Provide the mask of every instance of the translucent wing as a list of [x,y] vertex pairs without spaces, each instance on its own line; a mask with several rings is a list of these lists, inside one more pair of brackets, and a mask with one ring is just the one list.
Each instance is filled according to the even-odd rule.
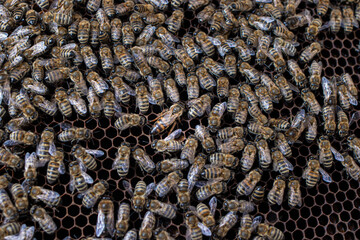
[[61,47],[62,49],[67,50],[71,50],[76,48],[77,46],[77,44],[75,43],[71,43],[67,44]]
[[344,159],[341,153],[336,150],[335,148],[331,147],[330,146],[331,151],[334,155],[335,159],[339,161],[344,161]]
[[217,199],[214,195],[214,198],[213,196],[209,202],[210,210],[212,215],[215,215],[215,213],[217,205]]
[[45,50],[47,47],[45,43],[45,41],[42,41],[36,44],[32,47],[29,49],[32,50],[32,56],[33,56]]
[[360,119],[360,111],[357,111],[353,113],[349,122],[349,126],[353,123],[359,119]]
[[326,77],[322,77],[322,82],[321,82],[323,90],[324,95],[324,99],[327,101],[328,101],[330,97],[332,92],[331,83]]
[[50,155],[55,156],[56,152],[56,146],[53,142],[52,144],[51,142],[49,150]]
[[147,196],[155,189],[156,185],[155,183],[149,183],[151,184],[147,185],[146,189],[145,196]]
[[66,172],[65,165],[63,161],[62,162],[61,160],[60,165],[58,170],[60,174],[64,174]]
[[41,200],[49,201],[53,201],[59,198],[60,198],[60,194],[56,192],[51,190],[45,189],[42,188],[42,194],[38,195],[37,196],[38,199]]
[[55,102],[51,102],[47,100],[41,103],[39,103],[39,107],[43,108],[44,109],[48,109],[52,111],[56,111],[57,110],[57,106]]
[[211,236],[211,232],[209,228],[204,225],[203,223],[199,222],[198,221],[198,226],[201,230],[203,235],[207,236]]
[[125,180],[123,180],[122,183],[123,186],[130,195],[133,196],[134,194],[131,186],[129,182]]
[[349,98],[350,104],[354,105],[355,106],[359,105],[358,104],[358,102],[356,98],[348,91],[346,92],[349,94],[347,94]]
[[164,139],[164,141],[169,141],[175,139],[176,139],[181,135],[182,131],[182,129],[177,129]]
[[68,123],[60,123],[60,126],[62,130],[67,130],[73,127]]
[[255,218],[254,216],[252,223],[251,228],[254,229],[262,222],[262,216],[256,216]]
[[293,171],[294,167],[291,162],[289,162],[284,156],[284,160],[287,166],[287,169],[291,171]]
[[300,124],[305,118],[305,110],[303,109],[301,109],[296,115],[293,121],[292,122],[291,127],[298,127]]
[[93,180],[91,176],[86,173],[87,172],[82,171],[82,175],[84,178],[86,183],[91,184],[93,184]]
[[96,229],[96,236],[99,237],[100,237],[102,233],[105,229],[105,215],[101,209],[100,210],[98,214]]
[[74,192],[75,188],[75,182],[73,177],[71,175],[71,178],[69,186],[69,190],[72,192]]
[[105,153],[101,150],[94,150],[86,149],[85,151],[90,154],[94,156],[95,157],[100,157],[104,155]]
[[319,167],[319,171],[322,176],[322,179],[326,182],[331,183],[332,181],[331,177],[330,176],[324,169],[320,168]]
[[220,46],[221,45],[221,41],[216,38],[212,37],[209,36],[208,38],[211,42],[212,44],[216,46]]
[[108,232],[112,237],[114,233],[114,213],[112,212],[110,213],[108,213],[106,219],[106,227]]
[[14,140],[8,140],[4,142],[3,145],[7,147],[9,147],[21,144],[21,142]]

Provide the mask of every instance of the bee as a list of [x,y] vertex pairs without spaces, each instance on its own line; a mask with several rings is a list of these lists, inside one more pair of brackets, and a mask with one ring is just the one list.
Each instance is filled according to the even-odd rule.
[[198,147],[198,142],[197,138],[193,135],[189,135],[191,136],[187,137],[180,156],[180,159],[184,160],[188,160],[190,164],[193,164],[197,147]]
[[0,176],[0,189],[4,189],[8,187],[12,179],[12,177],[7,173],[6,173]]
[[311,89],[305,88],[301,90],[301,96],[303,100],[304,101],[306,106],[308,107],[308,111],[313,114],[317,115],[319,114],[321,110],[321,106],[320,105],[316,99],[314,93],[313,93],[309,90]]
[[[306,29],[305,35],[306,39],[310,41],[314,39],[318,34],[322,26],[322,20],[319,18],[314,18],[310,23],[309,21],[309,25]],[[315,42],[313,43],[315,43],[320,45],[319,43]],[[302,62],[301,58],[300,59]]]
[[7,239],[7,237],[11,237],[11,235],[15,235],[20,232],[20,224],[17,222],[8,222],[10,223],[5,223],[0,226],[0,236],[4,238],[5,239]]
[[108,85],[102,77],[96,72],[92,70],[90,70],[87,74],[87,80],[95,91],[95,92],[98,96],[102,96],[107,90],[109,88]]
[[[118,77],[122,77],[131,82],[137,82],[141,77],[141,76],[138,72],[134,70],[126,69],[125,67],[121,66],[116,66],[115,75],[118,75]],[[131,92],[130,92],[130,93],[134,94]]]
[[285,20],[285,25],[289,27],[288,28],[292,30],[297,28],[302,27],[307,24],[311,22],[311,15],[310,11],[306,9],[302,12],[288,16]]
[[35,95],[32,100],[32,102],[33,106],[37,107],[45,113],[50,116],[54,116],[56,114],[57,110],[56,102],[54,101],[50,101],[46,100],[43,96],[39,95]]
[[94,184],[94,185],[85,192],[82,200],[82,204],[87,208],[92,208],[96,203],[102,195],[104,195],[109,186],[107,182],[103,180],[98,181],[100,182]]
[[225,211],[237,212],[238,211],[241,213],[247,213],[251,212],[255,210],[255,205],[254,203],[243,200],[225,200],[223,204],[223,207]]
[[[148,64],[155,69],[157,69],[160,73],[164,73],[164,74],[168,73],[170,69],[170,65],[165,61],[158,57],[154,56],[151,56],[147,58]],[[150,77],[152,76],[148,76],[148,80]]]
[[64,157],[64,153],[62,149],[61,148],[57,148],[54,154],[50,156],[50,159],[48,164],[46,177],[49,184],[53,184],[58,178],[60,174],[64,174],[65,172]]
[[278,175],[275,181],[274,180],[273,186],[268,195],[267,198],[270,204],[272,205],[276,204],[281,205],[283,201],[283,198],[286,185],[285,181],[281,175],[279,177]]
[[47,162],[50,160],[51,156],[55,154],[56,152],[56,147],[54,143],[55,136],[54,131],[54,129],[50,127],[48,127],[44,129],[41,135],[40,141],[37,147],[36,152],[36,153],[39,158],[40,163],[43,163],[40,165],[44,166],[46,164],[43,164]]
[[189,165],[188,161],[186,160],[176,159],[167,159],[163,160],[157,164],[157,168],[159,172],[164,173],[169,173],[175,171],[186,169]]
[[114,46],[113,50],[114,50],[115,55],[119,61],[121,65],[125,67],[126,68],[130,68],[132,64],[133,60],[132,56],[130,55],[123,45],[117,44],[119,45]]
[[288,0],[286,5],[285,8],[285,16],[290,17],[288,16],[292,16],[296,14],[296,10],[301,1],[297,0]]
[[253,192],[250,197],[251,202],[253,202],[257,204],[258,204],[263,201],[263,200],[265,193],[265,188],[262,186],[256,186]]
[[77,160],[82,162],[87,168],[91,170],[95,170],[97,168],[97,164],[95,158],[92,156],[99,157],[100,157],[104,155],[104,152],[100,150],[93,150],[87,149],[77,144],[72,147],[71,153],[74,157]]
[[[337,125],[338,133],[340,137],[344,137],[348,135],[349,129],[349,124],[350,126],[349,120],[345,112],[338,106],[337,107],[337,120],[338,124]],[[354,116],[353,114],[352,118],[353,120],[355,116],[357,119],[356,115]]]
[[28,186],[32,184],[36,181],[37,173],[37,167],[39,167],[41,163],[39,162],[38,161],[37,157],[35,152],[31,153],[26,153],[25,158],[25,164],[24,177],[25,179],[23,183],[23,186],[27,188]]
[[46,211],[44,208],[35,205],[34,204],[30,210],[30,214],[34,220],[38,223],[43,231],[48,234],[53,234],[57,229],[57,227],[55,223],[51,217]]
[[130,114],[122,113],[119,118],[115,121],[114,126],[121,131],[127,129],[131,127],[138,126],[142,126],[144,125],[146,121],[145,117],[141,116],[138,114]]
[[177,186],[177,201],[179,205],[179,207],[183,209],[187,209],[189,207],[190,201],[191,195],[190,197],[189,185],[187,180],[185,179],[181,179],[183,180],[180,180]]
[[[254,93],[249,85],[245,83],[244,83],[240,85],[239,88],[241,95],[247,100],[250,105],[257,105],[258,101],[259,102],[258,98],[255,93]],[[228,108],[229,110],[229,105]]]
[[35,81],[31,78],[25,78],[23,81],[22,86],[24,89],[29,91],[35,94],[44,95],[48,92],[48,89],[46,85],[41,82]]
[[168,109],[166,109],[162,112],[153,126],[150,133],[153,135],[159,134],[165,130],[171,125],[182,115],[184,110],[184,106],[183,105],[179,103],[175,103]]
[[192,164],[188,173],[187,179],[189,184],[189,191],[191,192],[197,181],[205,165],[207,156],[201,152],[200,154],[198,154],[194,161],[194,163]]
[[116,157],[112,166],[112,167],[116,169],[119,176],[121,177],[125,177],[128,173],[130,166],[130,151],[131,153],[130,144],[125,142],[121,144],[121,145],[118,149],[116,155]]
[[21,184],[16,183],[16,184],[11,185],[10,190],[11,193],[13,197],[15,205],[18,211],[23,213],[23,212],[27,211],[29,203],[28,200],[28,196],[23,187]]
[[201,142],[202,146],[208,154],[209,153],[215,151],[215,145],[214,141],[208,131],[205,127],[201,125],[197,125],[195,128],[195,137]]
[[218,130],[217,137],[218,139],[223,140],[229,139],[233,137],[242,138],[243,138],[245,134],[244,129],[243,127],[228,127]]
[[181,129],[177,129],[164,139],[156,140],[153,141],[151,146],[154,149],[158,152],[163,152],[168,153],[180,151],[182,149],[183,145],[181,141],[175,140],[176,139],[181,135],[182,131]]
[[190,36],[186,35],[185,35],[182,40],[182,44],[187,53],[190,58],[194,59],[198,58],[198,54],[203,52],[202,51],[201,48],[197,45],[196,45],[194,41]]
[[265,3],[262,7],[265,14],[270,16],[276,19],[281,19],[282,15],[282,11],[273,5],[274,4],[269,3]]
[[20,93],[17,94],[14,100],[15,101],[15,105],[16,107],[21,109],[22,112],[24,117],[29,121],[35,121],[38,117],[38,113],[30,102],[30,100],[27,94],[23,88],[22,90],[21,88]]
[[266,112],[269,113],[273,110],[273,106],[271,98],[266,88],[262,85],[257,85],[255,88],[255,93],[256,95],[259,99],[261,108]]
[[262,217],[260,216],[253,218],[248,214],[243,214],[243,215],[240,222],[240,227],[238,231],[237,238],[238,239],[250,239],[252,233],[260,223],[262,221]]
[[[269,47],[271,43],[271,37],[267,35],[264,35],[263,37],[262,35],[257,46],[256,58],[256,62],[260,65],[264,65],[265,64],[268,53]],[[254,82],[249,79],[251,82],[255,84],[259,82],[259,81]]]
[[296,180],[292,175],[289,179],[288,186],[289,190],[288,191],[288,204],[290,207],[294,207],[298,206],[301,207],[302,203],[301,193],[300,188],[300,184],[299,180]]
[[240,100],[240,102],[238,108],[235,113],[234,118],[235,122],[239,124],[245,124],[246,120],[247,120],[248,112],[248,108],[249,106],[247,101],[245,100]]
[[322,175],[322,179],[326,182],[330,183],[332,180],[329,174],[323,170],[320,166],[320,165],[319,161],[312,156],[309,159],[308,163],[307,161],[307,166],[303,173],[302,178],[306,180],[306,186],[310,188],[314,187],[316,185],[320,178],[320,174]]
[[210,131],[215,132],[219,128],[221,123],[221,119],[226,110],[226,102],[222,102],[224,103],[219,103],[214,106],[209,115],[208,120],[208,127]]
[[183,176],[181,172],[180,171],[177,171],[169,173],[165,178],[164,178],[156,185],[155,190],[156,193],[159,197],[163,197],[167,195],[171,189],[172,188],[180,181]]
[[286,67],[286,63],[281,53],[282,52],[280,52],[274,48],[270,48],[268,52],[268,57],[270,58],[274,65],[276,71],[280,73],[283,73],[285,71]]
[[194,104],[196,105],[196,103],[194,103],[194,101],[191,101],[191,100],[195,99],[196,99],[199,97],[199,93],[200,89],[199,86],[199,82],[198,78],[195,74],[189,73],[188,78],[187,76],[186,82],[188,98],[192,103],[190,104]]
[[77,189],[81,196],[82,195],[88,190],[88,188],[87,184],[91,184],[93,183],[93,179],[85,172],[86,170],[85,166],[76,161],[72,161],[69,165],[69,170],[71,178],[69,188],[71,192],[74,192],[75,188]]
[[114,93],[110,91],[106,91],[101,101],[101,106],[104,110],[104,113],[105,117],[110,118],[112,118],[114,115],[116,111],[116,113],[120,111],[121,111],[121,107],[118,104],[115,97]]
[[211,165],[211,166],[218,167],[224,167],[233,168],[233,169],[237,167],[239,163],[239,159],[236,157],[230,154],[224,153],[213,153],[215,154],[211,154],[209,158]]
[[267,139],[274,140],[276,136],[276,135],[275,131],[269,127],[265,126],[258,122],[252,121],[247,126],[249,132],[256,135],[261,137],[265,139],[266,141]]
[[177,10],[173,11],[171,16],[165,21],[165,24],[169,26],[167,27],[170,32],[175,33],[181,28],[182,21],[184,17],[184,12],[181,10]]
[[208,181],[205,185],[199,188],[196,192],[196,196],[199,201],[202,201],[208,198],[214,196],[212,195],[217,195],[227,191],[227,187],[225,182],[222,182],[216,179],[217,180],[212,180]]
[[154,182],[146,186],[146,183],[142,181],[138,182],[135,187],[134,192],[133,191],[129,182],[125,181],[123,181],[123,185],[126,190],[128,191],[132,198],[131,199],[132,208],[137,212],[142,212],[147,201],[147,196],[153,191],[155,187],[155,186]]
[[[46,39],[35,44],[34,45],[23,52],[23,55],[26,59],[31,60],[44,54],[49,50],[51,49],[51,48],[55,43],[56,42],[55,35],[51,35]],[[25,66],[22,66],[22,68],[25,68]]]
[[106,14],[109,18],[113,18],[115,15],[115,10],[114,1],[112,0],[103,0],[102,3],[102,5]]
[[340,78],[342,82],[346,85],[349,91],[353,96],[353,97],[357,99],[358,93],[358,91],[351,77],[348,73],[343,73],[345,74],[342,74]]
[[172,219],[176,217],[176,207],[170,204],[158,201],[159,200],[148,200],[146,207],[149,210],[155,214],[160,215],[160,216],[168,219]]
[[[232,78],[235,78],[237,74],[236,61],[236,57],[233,55],[226,55],[224,61],[224,65],[226,73]],[[219,79],[224,79],[224,77],[222,77],[218,79],[218,88],[219,86]]]
[[97,48],[99,44],[100,26],[99,22],[95,19],[97,18],[94,18],[90,20],[90,27],[89,38],[89,42],[92,47]]
[[181,62],[182,66],[188,70],[192,70],[194,68],[195,64],[194,62],[187,53],[186,50],[182,49],[183,48],[179,48],[177,49],[173,49],[174,56],[175,56],[177,60]]
[[295,47],[299,46],[299,43],[290,41],[288,40],[284,40],[283,38],[279,38],[279,37],[274,39],[274,48],[278,50],[280,53],[280,51],[284,53],[284,54],[289,56],[293,56],[296,54],[297,50]]
[[304,109],[301,109],[296,115],[293,120],[290,128],[285,133],[285,137],[290,145],[297,141],[301,134],[305,128],[306,124],[305,125],[306,120],[305,111]]
[[[114,75],[109,78],[115,94],[111,94],[112,92],[107,91],[105,94],[103,98],[103,104],[105,109],[106,103],[110,104],[109,103],[108,101],[115,97],[116,101],[113,102],[113,106],[112,106],[114,111],[120,111],[121,107],[115,102],[117,101],[121,102],[125,104],[129,104],[131,99],[130,97],[134,95],[136,95],[135,91],[128,85],[117,75]],[[113,97],[110,95],[114,95]],[[106,105],[109,106],[111,105]]]
[[18,219],[18,213],[16,208],[11,201],[11,200],[5,189],[0,189],[0,210],[2,210],[2,213],[5,219],[5,222],[9,222],[14,221]]
[[72,114],[72,110],[70,102],[68,99],[68,97],[65,89],[61,87],[55,89],[55,99],[57,103],[59,109],[63,116],[68,117],[70,117]]
[[89,20],[85,18],[83,18],[79,23],[78,27],[77,36],[78,40],[80,44],[86,44],[88,41],[89,40],[90,28],[91,25]]
[[136,40],[136,45],[141,46],[145,46],[150,40],[154,34],[156,29],[156,27],[155,26],[147,25],[144,29],[140,35]]
[[81,48],[81,55],[83,56],[85,64],[88,69],[92,69],[96,68],[97,64],[98,64],[98,60],[96,56],[92,50],[90,46],[89,46],[86,45]]
[[58,135],[58,140],[62,142],[75,141],[77,141],[88,140],[92,138],[92,134],[91,130],[87,129],[88,128],[73,127],[69,124],[65,123],[63,123],[60,125],[63,131]]
[[333,106],[327,105],[323,107],[322,111],[322,115],[324,122],[324,129],[327,135],[333,135],[335,132],[336,128],[335,111]]
[[171,233],[169,233],[165,230],[161,228],[157,228],[156,230],[155,228],[154,235],[156,240],[174,240],[173,236],[172,238],[170,234]]
[[342,156],[336,149],[332,147],[330,141],[329,141],[327,136],[320,136],[318,140],[319,150],[319,161],[324,167],[328,169],[329,168],[333,165],[333,158],[334,160],[333,153],[334,155],[336,160],[341,161],[343,161],[344,160]]
[[273,30],[273,33],[278,37],[285,38],[283,39],[289,40],[293,40],[295,37],[294,33],[287,28],[281,21],[277,19],[276,21],[276,25]]
[[215,54],[215,47],[211,41],[210,40],[207,34],[201,31],[200,31],[196,34],[195,39],[200,46],[203,51],[207,56],[211,56]]
[[210,31],[213,32],[218,32],[222,29],[222,25],[225,23],[225,19],[223,13],[220,11],[216,11],[210,19],[209,21],[210,25]]
[[317,121],[315,117],[311,115],[308,115],[306,120],[306,124],[307,130],[305,137],[308,142],[312,142],[316,139],[317,133]]
[[19,130],[17,131],[11,132],[9,135],[9,140],[5,141],[3,144],[4,146],[9,147],[9,146],[22,145],[32,146],[37,144],[38,140],[38,136],[34,133],[30,131]]
[[[247,45],[243,40],[239,39],[235,42],[235,49],[238,51],[240,59],[245,62],[247,62],[251,60],[251,56],[256,54],[247,46]],[[231,43],[228,39],[228,44]]]
[[42,9],[48,8],[50,5],[49,1],[47,0],[35,0],[35,3]]
[[342,24],[344,29],[345,34],[348,34],[352,32],[353,31],[353,27],[358,28],[359,26],[357,21],[354,15],[354,13],[353,9],[349,6],[345,6],[342,8],[343,20]]
[[205,227],[210,228],[214,226],[215,224],[215,219],[214,217],[217,204],[217,200],[216,197],[212,197],[210,201],[209,202],[210,210],[208,206],[203,203],[199,203],[196,208],[196,214],[201,220]]
[[272,80],[268,75],[264,74],[262,74],[260,78],[261,80],[262,85],[264,85],[267,89],[270,96],[273,102],[274,102],[278,103],[281,98],[281,92],[279,88]]
[[68,78],[69,77],[70,69],[66,67],[62,68],[61,68],[47,72],[44,80],[48,83],[51,84],[59,83]]
[[34,27],[37,23],[39,19],[38,13],[35,10],[31,9],[27,11],[25,15],[25,18],[28,25],[33,25]]
[[136,93],[136,105],[139,109],[140,113],[144,114],[148,112],[149,108],[149,101],[150,95],[144,83],[138,83],[137,82],[135,91]]
[[105,197],[99,202],[98,208],[98,212],[96,228],[96,236],[99,237],[106,232],[110,235],[114,237],[114,204],[109,198]]
[[278,229],[276,227],[268,225],[269,224],[262,223],[257,226],[257,234],[262,237],[267,237],[268,239],[279,240],[284,240],[285,238],[284,234]]
[[260,180],[261,179],[262,171],[261,169],[255,169],[251,171],[250,171],[241,182],[237,185],[237,189],[236,190],[238,195],[242,196],[243,195],[250,195],[253,191],[256,185]]
[[313,61],[311,65],[309,70],[309,74],[311,75],[309,80],[310,84],[310,89],[312,90],[316,90],[319,88],[321,81],[322,66],[322,62],[321,61],[317,62],[318,61]]
[[[129,227],[130,213],[130,205],[127,203],[121,203],[118,210],[117,219],[115,227],[115,233],[117,237],[123,237],[127,231]],[[123,238],[126,239],[126,236]],[[136,233],[135,231],[135,235],[136,237]]]
[[61,198],[60,199],[60,194],[54,191],[50,190],[37,186],[31,186],[29,189],[29,195],[33,200],[37,201],[41,201],[47,205],[51,207],[58,206],[60,202]]
[[185,222],[188,230],[187,231],[189,235],[189,238],[194,240],[198,240],[202,239],[202,234],[206,235],[204,236],[209,236],[212,234],[211,233],[210,229],[200,222],[199,221],[197,217],[193,211],[190,211],[185,214]]
[[[204,67],[201,67],[196,70],[196,76],[198,77],[200,85],[202,88],[208,90],[206,91],[210,91],[216,86],[216,82]],[[213,70],[216,71],[218,70]]]
[[244,141],[242,139],[235,136],[225,140],[223,143],[219,140],[217,140],[218,151],[222,153],[225,153],[232,154],[239,151],[243,150],[243,149],[245,145]]
[[6,148],[0,148],[0,163],[6,166],[13,168],[14,170],[17,169],[23,168],[24,164],[24,160],[23,160],[18,156],[12,153]]
[[[103,108],[103,106],[95,92],[93,88],[91,87],[89,87],[89,90],[87,98],[89,103],[89,110],[90,114],[93,118],[97,118],[100,117],[101,113],[101,111]],[[116,104],[115,102],[114,105]]]
[[144,150],[138,147],[139,148],[134,149],[132,155],[132,156],[138,163],[142,170],[143,170],[148,173],[152,173],[156,166],[155,165],[155,164],[146,153]]
[[238,89],[235,87],[230,87],[228,99],[227,106],[227,111],[231,113],[235,113],[239,107],[240,102],[239,97],[240,97],[240,93]]
[[147,211],[141,224],[141,226],[139,232],[139,239],[144,240],[150,240],[152,236],[152,233],[155,227],[156,221],[155,215],[151,211]]
[[210,180],[214,179],[218,180],[222,180],[226,181],[231,180],[234,176],[234,172],[226,168],[213,166],[208,166],[201,174],[201,176],[205,179]]
[[250,171],[255,161],[255,157],[257,152],[257,149],[254,143],[250,142],[245,146],[240,162],[242,171],[245,172],[245,173]]
[[120,42],[122,34],[121,30],[122,24],[121,20],[119,18],[116,18],[112,19],[110,24],[111,26],[111,38],[112,42],[117,43],[115,42]]
[[182,86],[186,85],[186,77],[183,66],[180,62],[175,62],[173,65],[172,69],[174,73],[175,77],[175,81],[179,84],[178,85]]
[[136,67],[139,69],[141,75],[143,76],[147,76],[151,74],[151,69],[146,60],[144,54],[143,56],[142,50],[138,47],[132,47],[131,50]]
[[275,19],[274,19],[271,17],[263,16],[259,16],[254,14],[250,14],[250,15],[248,18],[248,24],[252,26],[259,30],[266,31],[267,31],[271,30],[274,26]]
[[115,14],[118,16],[125,16],[127,15],[134,9],[135,5],[133,1],[132,1],[129,0],[122,3],[116,5],[115,8]]
[[360,162],[360,139],[356,137],[354,136],[356,135],[350,135],[347,139],[347,144],[350,150],[352,150],[354,155],[353,155],[355,159],[359,162]]
[[223,239],[227,234],[232,227],[237,223],[238,219],[238,218],[235,212],[229,212],[219,220],[219,225],[215,226],[214,230],[213,231],[213,235],[214,239]]
[[197,19],[198,19],[200,23],[205,23],[209,21],[214,14],[215,12],[215,6],[212,4],[210,4],[206,6],[197,14]]
[[178,89],[176,85],[176,83],[173,78],[167,78],[163,83],[166,94],[170,100],[174,103],[179,102],[180,100],[180,94]]
[[[135,36],[130,24],[131,23],[124,23],[121,29],[122,37],[122,41],[125,46],[131,46],[135,41]],[[128,1],[131,2],[133,1]]]
[[104,44],[103,43],[100,47],[100,51],[99,52],[102,68],[106,75],[110,75],[109,74],[112,70],[114,67],[114,62],[113,58],[112,53],[108,45]]
[[358,181],[360,178],[360,167],[356,164],[354,160],[349,154],[345,153],[344,155],[343,153],[344,160],[342,163],[342,164],[345,168],[347,175],[354,179],[354,180]]
[[321,52],[321,47],[320,43],[316,42],[313,42],[310,46],[306,47],[300,55],[299,60],[305,63],[311,61],[314,57],[316,55]]
[[357,106],[358,105],[358,101],[356,99],[350,92],[344,83],[340,82],[338,82],[337,85],[337,92],[339,96],[339,102],[341,107],[346,110],[349,110],[351,105]]

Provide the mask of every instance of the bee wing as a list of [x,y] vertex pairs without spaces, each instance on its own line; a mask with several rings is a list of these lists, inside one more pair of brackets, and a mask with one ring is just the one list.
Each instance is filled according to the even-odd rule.
[[208,39],[212,42],[211,43],[216,46],[220,46],[221,45],[221,41],[216,38],[209,36],[208,35]]
[[164,141],[168,141],[176,139],[179,137],[180,137],[181,133],[182,133],[182,129],[178,129],[176,130],[167,136],[164,140]]
[[344,161],[344,158],[341,153],[336,150],[335,148],[331,147],[330,148],[331,152],[333,153],[336,160],[339,161]]
[[330,176],[325,170],[320,167],[319,170],[320,174],[322,175],[322,179],[326,182],[331,183],[332,181],[331,177]]
[[291,127],[297,127],[299,125],[301,120],[305,118],[305,110],[303,109],[301,109],[296,115],[293,121],[292,122]]
[[106,222],[106,227],[108,232],[112,237],[114,234],[114,214],[113,212],[108,214],[107,213]]
[[68,123],[60,123],[60,126],[62,130],[67,130],[73,127]]
[[123,179],[122,184],[123,186],[130,195],[132,196],[134,195],[131,185],[128,181],[124,180]]
[[322,25],[319,29],[319,31],[322,31],[334,25],[335,22],[331,20],[327,22]]
[[349,98],[350,104],[354,105],[355,106],[359,105],[358,104],[358,102],[356,98],[348,91],[347,90],[347,94]]
[[42,194],[38,195],[37,194],[37,199],[42,200],[49,201],[53,201],[59,198],[60,198],[60,194],[54,191],[42,188],[42,190],[41,188]]
[[332,92],[331,83],[326,77],[322,77],[322,81],[321,82],[323,90],[324,96],[325,99],[329,99],[331,95]]
[[69,190],[72,192],[74,192],[75,188],[75,182],[73,177],[71,175],[71,178],[69,186]]
[[217,199],[214,195],[214,198],[213,196],[209,202],[210,210],[212,215],[214,216],[215,214],[216,209],[217,205]]
[[211,236],[212,234],[209,228],[204,225],[203,223],[199,222],[198,221],[198,226],[201,230],[203,235],[207,236]]
[[102,233],[105,229],[105,215],[102,210],[101,208],[98,213],[96,229],[96,236],[99,237],[100,237]]
[[286,163],[287,167],[288,170],[293,171],[294,167],[293,164],[284,157],[284,162]]
[[357,111],[353,113],[349,122],[349,126],[351,126],[351,124],[359,119],[360,119],[360,111]]
[[254,217],[251,225],[251,229],[256,229],[258,225],[262,222],[262,216],[258,216]]
[[3,145],[7,147],[9,147],[21,144],[21,142],[20,141],[12,140],[8,140],[4,142]]
[[105,153],[101,150],[94,150],[86,149],[85,151],[90,154],[94,156],[95,157],[100,157],[104,155]]
[[56,152],[57,148],[56,150],[56,146],[54,142],[53,141],[50,145],[49,152],[51,156],[55,156]]
[[155,189],[156,185],[155,183],[149,183],[151,184],[147,185],[146,189],[145,196],[147,196]]
[[94,184],[92,183],[94,182],[91,176],[86,173],[87,172],[82,171],[81,174],[84,178],[86,183],[90,184]]
[[63,161],[62,162],[61,160],[60,165],[58,170],[60,174],[64,174],[66,172],[65,165]]
[[35,55],[45,50],[47,47],[45,43],[45,41],[42,41],[38,43],[29,49],[33,50],[32,51],[32,55]]
[[57,109],[57,106],[55,102],[51,102],[47,100],[41,103],[39,103],[39,107],[46,109],[50,109],[54,111],[58,110]]

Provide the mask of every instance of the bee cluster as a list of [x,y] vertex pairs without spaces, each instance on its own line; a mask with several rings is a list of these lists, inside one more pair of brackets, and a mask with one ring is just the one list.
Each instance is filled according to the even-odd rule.
[[[360,77],[344,72],[323,71],[323,50],[327,43],[324,33],[333,38],[341,35],[354,37],[360,18],[360,3],[356,1],[246,0],[147,0],[143,1],[85,0],[37,0],[30,2],[19,0],[7,0],[0,3],[0,119],[2,127],[0,131],[0,208],[1,214],[0,239],[29,239],[54,236],[58,239],[183,239],[223,239],[233,237],[237,239],[287,239],[299,237],[291,234],[295,229],[286,231],[281,219],[271,219],[261,215],[273,211],[303,208],[305,195],[327,186],[322,182],[335,184],[330,173],[340,168],[344,171],[343,177],[358,185],[360,178],[360,139],[353,124],[360,118],[357,83]],[[78,204],[84,220],[74,222],[71,208]],[[170,228],[170,222],[174,222],[180,228]],[[299,148],[310,154],[304,158]],[[70,222],[77,226],[86,226],[82,232]],[[293,111],[277,111],[294,107]]]

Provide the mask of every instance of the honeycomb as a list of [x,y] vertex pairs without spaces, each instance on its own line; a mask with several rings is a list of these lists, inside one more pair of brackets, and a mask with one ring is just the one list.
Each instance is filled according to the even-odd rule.
[[[284,232],[286,239],[302,239],[327,240],[332,239],[341,240],[360,239],[360,193],[359,182],[347,177],[340,162],[335,162],[334,166],[328,172],[333,180],[329,185],[321,181],[317,186],[311,189],[306,188],[303,180],[301,180],[301,191],[303,199],[303,207],[290,209],[285,201],[281,206],[275,205],[271,206],[265,201],[257,206],[256,215],[262,215],[264,220],[273,225]],[[144,115],[148,122],[145,126],[128,129],[120,132],[114,127],[114,120],[103,117],[99,119],[85,118],[75,115],[65,121],[77,127],[86,127],[93,131],[94,139],[82,145],[90,149],[99,149],[104,151],[105,155],[97,159],[98,167],[96,171],[88,171],[89,175],[96,181],[103,179],[110,183],[108,194],[114,202],[116,210],[121,202],[130,202],[130,196],[123,187],[121,181],[127,179],[133,187],[141,179],[148,184],[153,182],[157,183],[165,176],[157,172],[152,175],[146,174],[133,162],[126,178],[121,179],[112,167],[118,147],[124,141],[128,142],[133,146],[141,146],[151,157],[155,163],[166,158],[164,154],[156,154],[151,147],[152,138],[150,134],[151,125],[150,121],[156,118],[162,110],[159,106],[152,105],[148,114]],[[69,189],[70,176],[68,172],[61,176],[59,182],[53,185],[48,184],[45,179],[46,168],[40,168],[36,185],[53,190],[61,194],[62,201],[57,209],[45,208],[52,217],[59,228],[54,235],[54,239],[62,239],[68,236],[75,238],[94,236],[97,217],[97,207],[90,209],[81,206],[81,199],[77,198]],[[323,49],[317,58],[322,60],[324,69],[323,74],[329,78],[335,74],[349,73],[358,88],[360,83],[360,59],[357,46],[360,38],[360,28],[346,36],[342,31],[335,35],[327,30],[320,32],[316,40],[322,44]],[[318,147],[316,143],[307,144],[301,137],[302,144],[294,144],[292,148],[293,156],[289,159],[294,165],[293,174],[300,178],[305,167],[308,156],[317,154]],[[172,220],[161,218],[159,225],[165,228],[175,238],[180,240],[185,239],[186,229],[184,218],[184,212],[178,211],[176,218]],[[269,117],[282,118],[289,118],[295,115],[303,105],[300,96],[296,96],[293,102],[276,104]],[[64,122],[63,116],[58,113],[55,117],[41,117],[27,129],[40,134],[46,126],[54,127],[56,134],[60,132],[59,123]],[[181,30],[177,33],[180,37],[189,32],[193,33],[198,29],[209,33],[207,26],[200,25],[195,17],[196,13],[186,10]],[[222,199],[234,199],[236,195],[236,184],[245,177],[241,173],[237,173],[235,178],[228,183],[228,191],[220,196],[215,219],[219,218],[227,213],[221,209]],[[201,124],[207,125],[206,116],[199,119],[188,120],[184,115],[177,127],[182,129],[186,137],[195,132],[195,125]],[[266,187],[266,193],[270,190],[277,173],[265,171],[260,184]],[[332,146],[341,152],[346,151],[346,142],[334,136],[331,140]],[[143,215],[132,212],[129,230],[133,227],[139,229]],[[0,175],[7,171],[13,176],[13,182],[23,182],[22,172],[13,172],[2,167]],[[57,146],[63,147],[67,163],[73,158],[70,156],[71,144],[57,142]],[[315,5],[302,0],[298,8],[298,12],[305,8],[315,15]],[[298,30],[299,51],[310,44],[303,37],[302,28]],[[350,134],[360,135],[360,122],[354,122],[350,128]],[[227,113],[223,119],[223,127],[233,126],[233,120]],[[162,201],[175,204],[177,200],[175,194],[169,194]],[[123,112],[135,112],[135,100],[131,106],[122,105]],[[35,234],[36,239],[44,239],[49,236],[39,230]],[[186,89],[181,89],[181,101],[187,101]],[[226,239],[234,239],[237,231],[230,231]],[[29,225],[35,224],[28,218],[19,220]],[[323,101],[319,90],[316,96],[319,102]],[[273,76],[273,67],[264,70]],[[329,20],[329,10],[327,15],[322,18],[324,22]],[[305,65],[301,67],[306,73],[309,66]],[[194,195],[192,205],[198,204]],[[351,111],[360,110],[359,104]],[[155,138],[164,138],[167,133],[164,134]],[[285,73],[286,78],[290,77],[289,73]],[[236,84],[236,80],[232,80],[232,84]],[[320,135],[323,127],[319,127]],[[214,99],[213,105],[219,100]],[[239,223],[233,229],[239,228]],[[40,227],[35,223],[36,229]],[[318,115],[318,123],[321,121]]]

